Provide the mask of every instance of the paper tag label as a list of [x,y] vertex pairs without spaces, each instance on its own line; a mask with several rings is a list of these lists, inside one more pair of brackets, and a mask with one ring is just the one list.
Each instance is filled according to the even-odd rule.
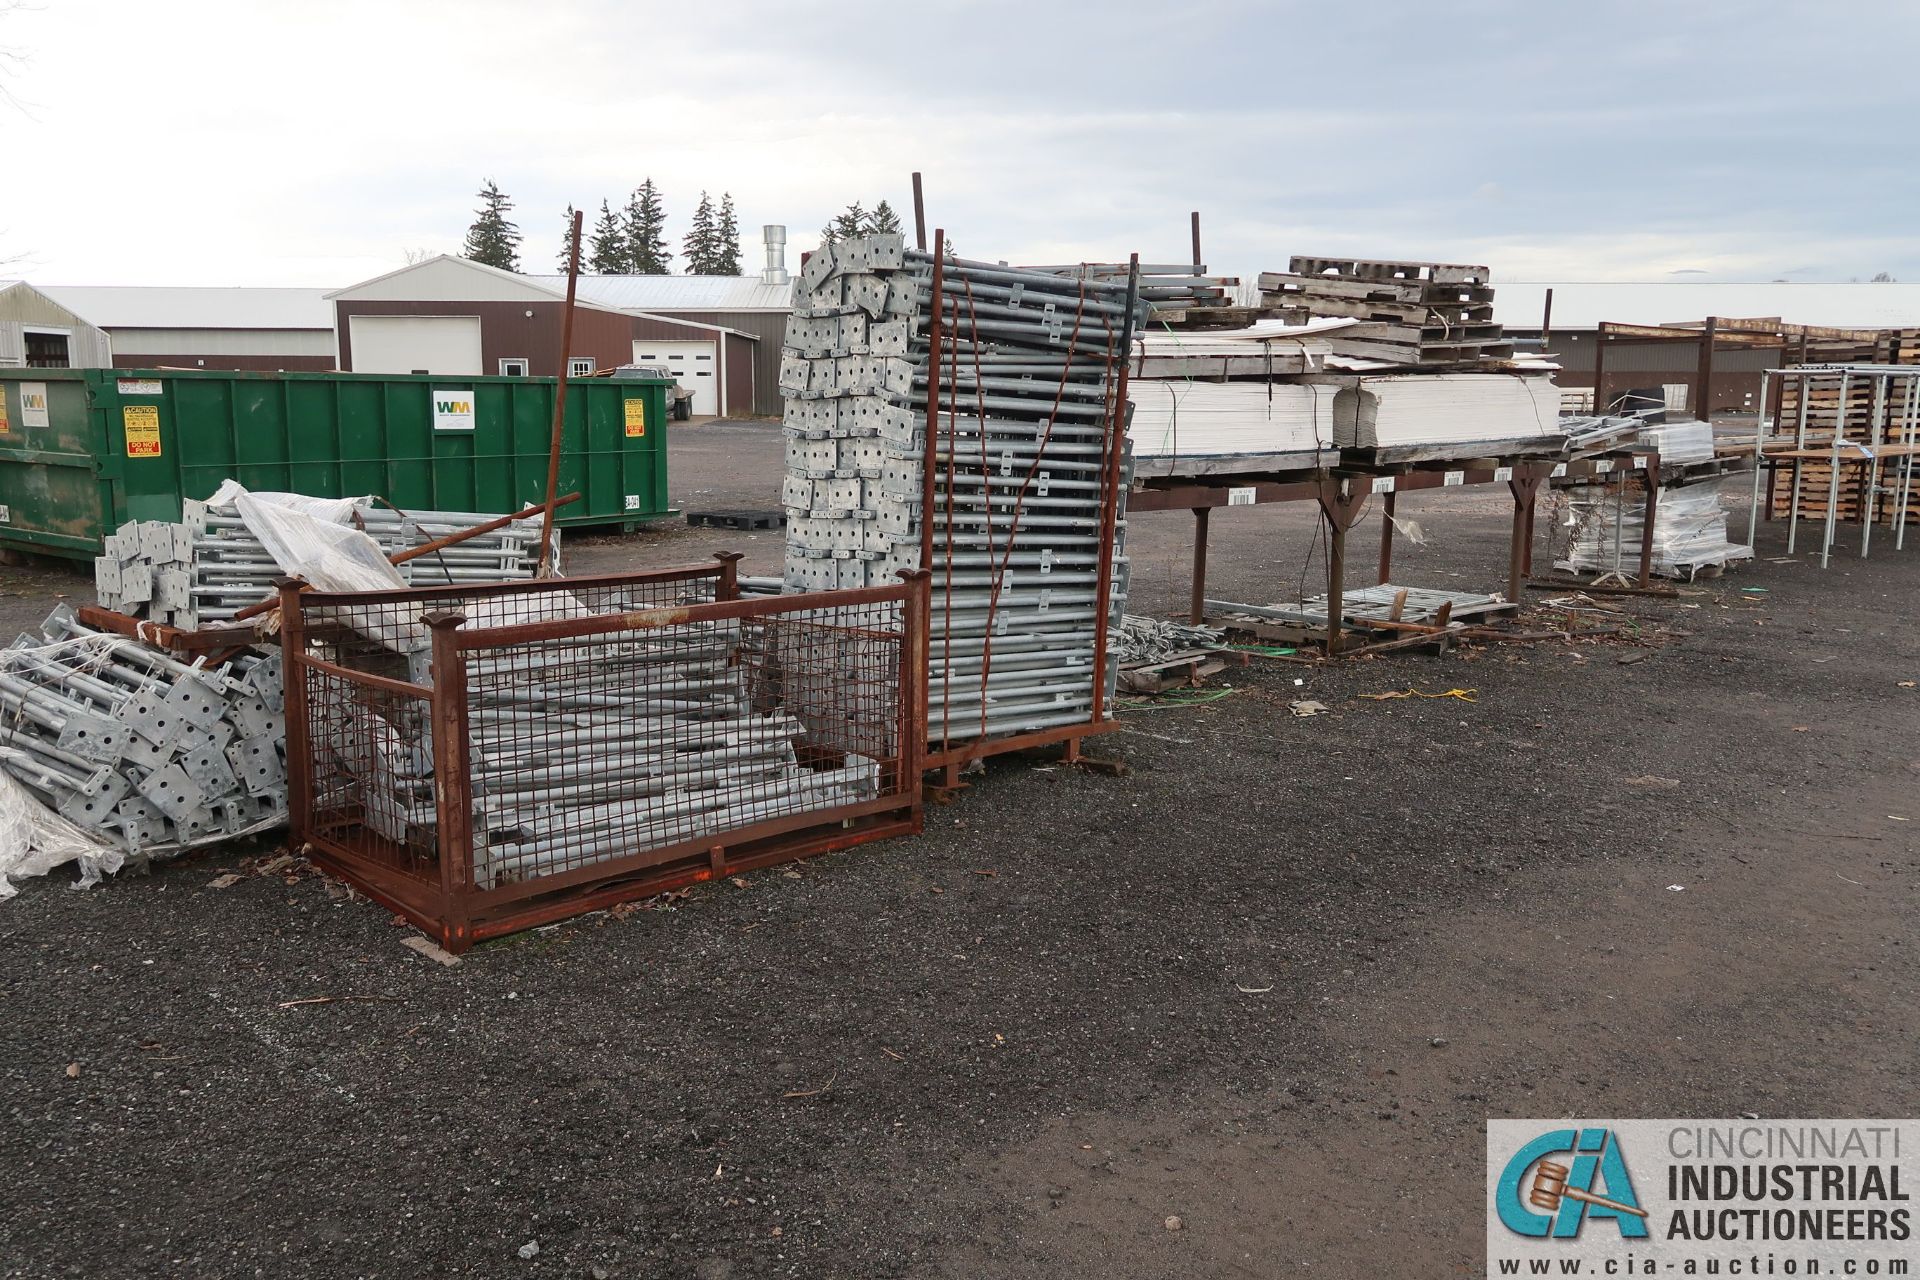
[[0,505],[0,524],[5,524],[10,523],[10,507],[6,505]]
[[[1614,468],[1614,463],[1609,460],[1595,460],[1593,469],[1596,475],[1610,473]],[[1556,474],[1561,474],[1565,468],[1556,471]]]
[[1394,477],[1375,477],[1371,483],[1371,492],[1377,494],[1395,491],[1396,482]]
[[430,391],[433,404],[433,429],[437,431],[449,431],[470,432],[474,430],[474,408],[473,393],[468,390],[435,390]]
[[1509,466],[1505,467],[1498,467],[1493,471],[1494,482],[1509,481],[1513,478],[1513,468]]
[[1229,487],[1227,506],[1239,506],[1256,505],[1256,488],[1252,486],[1244,487]]
[[628,494],[624,496],[624,509],[630,511],[638,511],[641,507],[640,495],[635,494]]
[[1446,471],[1443,476],[1443,487],[1459,486],[1464,484],[1466,474],[1464,470]]
[[1648,465],[1649,459],[1644,455],[1635,455],[1632,464],[1635,469],[1646,469]]
[[4,394],[0,394],[0,436],[10,435],[10,426],[6,401]]
[[1561,477],[1567,474],[1568,469],[1566,463],[1561,463],[1554,466],[1550,474],[1553,477]]
[[626,438],[643,438],[646,434],[646,402],[642,399],[625,399],[623,402],[624,428]]
[[20,384],[21,407],[21,423],[24,428],[46,428],[49,424],[48,397],[45,383],[35,382],[24,382]]
[[160,380],[137,379],[119,379],[116,384],[120,395],[158,396],[164,394],[164,385]]
[[123,409],[123,423],[126,456],[131,457],[159,457],[162,453],[159,414],[159,407],[150,405],[125,405]]

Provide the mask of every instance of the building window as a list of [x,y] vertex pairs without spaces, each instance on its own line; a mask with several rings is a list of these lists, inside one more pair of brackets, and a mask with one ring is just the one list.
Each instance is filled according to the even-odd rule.
[[72,368],[68,335],[63,332],[37,331],[29,329],[24,332],[26,366],[37,368]]
[[581,377],[593,374],[595,370],[595,360],[591,357],[570,357],[568,361],[568,377]]
[[528,375],[529,369],[529,360],[525,358],[501,358],[498,363],[498,372],[500,376],[524,377]]

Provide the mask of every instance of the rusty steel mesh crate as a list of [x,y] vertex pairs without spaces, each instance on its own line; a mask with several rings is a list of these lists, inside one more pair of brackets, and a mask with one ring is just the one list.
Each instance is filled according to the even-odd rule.
[[928,585],[924,574],[890,587],[739,599],[730,557],[718,565],[612,576],[342,595],[282,589],[293,837],[318,861],[432,932],[448,949],[668,888],[919,829]]

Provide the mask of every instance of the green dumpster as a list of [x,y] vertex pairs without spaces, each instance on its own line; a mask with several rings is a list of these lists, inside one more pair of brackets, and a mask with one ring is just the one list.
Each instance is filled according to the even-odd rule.
[[[508,512],[543,500],[556,379],[162,370],[70,370],[0,369],[0,547],[82,557],[98,554],[103,536],[128,520],[179,520],[184,499],[204,499],[227,477],[253,489],[333,497],[377,494],[400,508]],[[673,514],[667,500],[666,432],[669,379],[584,379],[568,383],[559,491],[583,495],[557,517],[564,526],[631,524]]]

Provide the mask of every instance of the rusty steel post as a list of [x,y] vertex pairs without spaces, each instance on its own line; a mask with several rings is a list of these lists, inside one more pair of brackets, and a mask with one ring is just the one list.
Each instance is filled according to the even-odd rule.
[[1536,539],[1536,517],[1538,505],[1538,490],[1527,505],[1523,538],[1522,567],[1523,576],[1530,577],[1533,571],[1533,556]]
[[559,480],[560,453],[562,445],[581,242],[583,213],[576,209],[572,225],[567,287],[563,315],[561,347],[551,432],[545,494],[547,506],[542,519],[536,575],[544,578],[552,575],[550,552]]
[[1554,295],[1554,289],[1550,287],[1545,290],[1542,322],[1541,345],[1543,352],[1548,349],[1551,338],[1551,323]]
[[281,616],[280,638],[283,664],[283,710],[289,822],[288,850],[298,854],[308,842],[312,818],[311,726],[309,716],[304,620],[301,614],[300,593],[304,583],[296,577],[277,578]]
[[1193,546],[1189,619],[1190,623],[1197,626],[1204,622],[1210,507],[1196,507],[1191,510],[1194,517],[1194,541]]
[[1601,321],[1596,326],[1593,372],[1593,411],[1596,416],[1605,416],[1604,390],[1606,341],[1608,328],[1607,322]]
[[472,810],[467,678],[456,632],[466,619],[460,612],[440,611],[422,616],[431,633],[431,680],[430,710],[440,886],[442,946],[457,953],[471,945],[468,924],[473,886],[471,828]]
[[1711,422],[1711,380],[1714,366],[1715,344],[1718,320],[1710,315],[1705,320],[1699,344],[1698,360],[1695,378],[1695,400],[1692,406],[1693,416],[1703,422]]
[[1124,318],[1117,353],[1119,373],[1112,399],[1103,461],[1099,564],[1095,582],[1095,623],[1093,681],[1090,720],[1097,724],[1105,718],[1106,680],[1109,660],[1108,649],[1112,596],[1111,583],[1121,485],[1121,463],[1126,445],[1129,376],[1136,311],[1140,298],[1139,254],[1130,255]]
[[1348,492],[1341,479],[1329,478],[1319,483],[1317,496],[1322,516],[1330,529],[1327,571],[1328,585],[1328,627],[1325,641],[1329,657],[1338,652],[1343,642],[1344,590],[1346,535],[1358,511],[1362,496],[1357,489]]
[[1655,525],[1660,487],[1660,455],[1656,452],[1649,456],[1646,472],[1646,493],[1643,517],[1643,532],[1640,556],[1640,588],[1645,589],[1652,587],[1652,563]]
[[714,558],[719,564],[719,572],[715,590],[715,601],[734,600],[740,598],[738,583],[737,563],[743,558],[743,553],[728,551],[714,552]]
[[1200,212],[1196,210],[1191,213],[1191,234],[1193,263],[1197,267],[1204,263],[1204,258],[1202,254],[1200,224]]
[[1384,496],[1378,575],[1378,583],[1384,585],[1390,581],[1394,531],[1394,520],[1397,492],[1389,491]]
[[1542,468],[1517,464],[1514,469],[1515,474],[1508,482],[1514,503],[1509,550],[1509,600],[1520,601],[1524,582],[1525,541],[1528,513],[1534,502],[1542,479]]
[[917,249],[923,252],[927,250],[927,234],[922,176],[918,170],[912,173],[912,195]]
[[903,632],[900,666],[900,700],[901,786],[915,797],[914,811],[917,819],[921,812],[919,800],[929,733],[931,572],[926,569],[896,571],[908,589],[902,605]]

